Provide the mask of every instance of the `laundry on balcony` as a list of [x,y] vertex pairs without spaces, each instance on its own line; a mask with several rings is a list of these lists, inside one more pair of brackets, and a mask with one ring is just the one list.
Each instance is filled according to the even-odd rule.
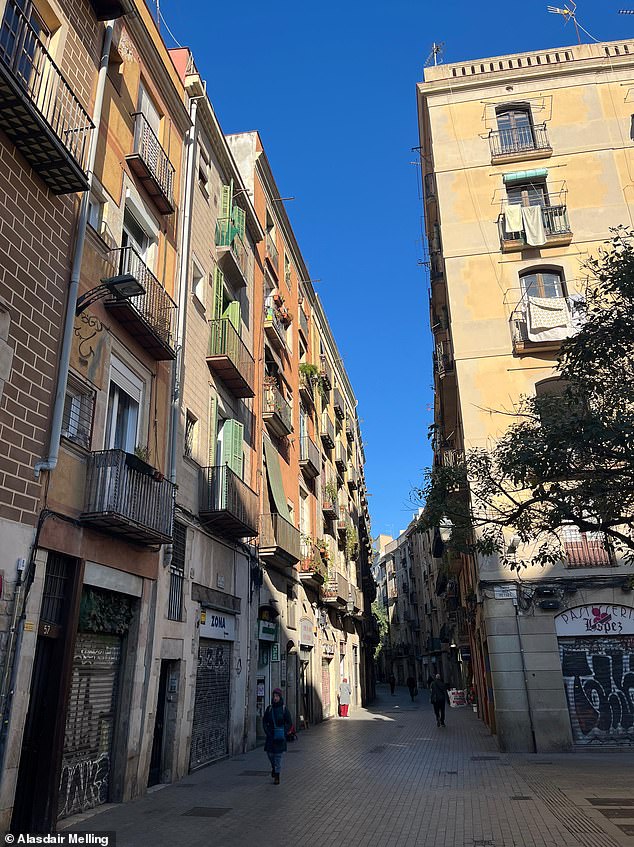
[[506,207],[505,212],[505,228],[507,233],[517,233],[522,232],[523,228],[522,211],[522,207],[517,204],[511,204]]
[[536,297],[528,296],[528,340],[533,341],[553,341],[562,340],[570,336],[573,330],[568,303],[564,297]]
[[542,208],[539,204],[531,206],[521,206],[521,213],[526,243],[530,246],[543,246],[547,241],[542,212]]

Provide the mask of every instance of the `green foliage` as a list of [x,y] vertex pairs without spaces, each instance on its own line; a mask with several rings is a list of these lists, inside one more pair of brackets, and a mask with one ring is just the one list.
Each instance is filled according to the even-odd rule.
[[379,642],[375,649],[374,656],[374,660],[377,661],[382,651],[384,639],[387,636],[389,628],[386,610],[376,601],[374,601],[371,606],[372,612],[376,620],[379,634]]
[[132,599],[126,596],[105,591],[90,587],[84,587],[80,603],[79,626],[80,631],[107,634],[124,635],[128,630],[133,614]]
[[[547,395],[521,397],[515,408],[505,412],[513,421],[492,449],[471,449],[459,467],[434,467],[426,472],[423,485],[414,494],[426,505],[420,528],[437,527],[444,516],[454,523],[453,537],[486,555],[498,555],[510,568],[558,562],[564,555],[560,540],[562,527],[574,525],[582,532],[600,533],[607,547],[633,562],[634,552],[634,233],[620,226],[597,258],[588,261],[583,324],[577,333],[562,343],[557,362],[559,378]],[[527,555],[520,559],[508,549],[509,532],[518,536]]]
[[325,486],[325,493],[329,501],[330,501],[336,504],[338,497],[338,489],[336,483],[332,481],[328,481]]
[[326,393],[318,366],[311,363],[300,363],[299,368],[299,373],[303,376],[316,387],[322,399],[326,396]]
[[346,525],[346,556],[348,559],[352,559],[356,557],[358,550],[359,538],[357,529],[352,524]]

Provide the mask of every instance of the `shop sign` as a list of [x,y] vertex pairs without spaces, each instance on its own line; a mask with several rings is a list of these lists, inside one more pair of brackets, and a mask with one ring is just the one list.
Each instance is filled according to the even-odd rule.
[[274,642],[271,646],[271,662],[279,662],[279,644]]
[[346,646],[345,642],[340,642],[340,655],[343,656],[345,655],[346,651]]
[[277,624],[274,622],[263,620],[259,620],[258,625],[258,639],[264,641],[277,641]]
[[565,610],[555,617],[556,632],[558,636],[575,636],[618,635],[634,635],[634,608],[625,606],[608,604],[589,604]]
[[218,612],[211,609],[201,610],[199,633],[200,637],[210,638],[218,640],[227,640],[231,641],[235,640],[235,616],[222,612]]
[[309,647],[314,647],[314,629],[311,620],[307,618],[302,618],[300,621],[300,636],[299,640],[301,645]]
[[333,644],[323,644],[322,647],[322,654],[325,656],[334,656],[335,654],[335,648]]

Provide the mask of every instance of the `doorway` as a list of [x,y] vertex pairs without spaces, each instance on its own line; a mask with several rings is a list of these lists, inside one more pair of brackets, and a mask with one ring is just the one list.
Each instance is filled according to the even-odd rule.
[[157,701],[153,740],[148,780],[148,787],[156,785],[161,782],[161,775],[164,746],[166,711],[167,685],[171,662],[163,660],[161,664]]

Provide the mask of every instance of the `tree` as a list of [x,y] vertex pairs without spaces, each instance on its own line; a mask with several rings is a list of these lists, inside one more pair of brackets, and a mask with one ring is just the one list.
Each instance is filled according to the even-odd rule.
[[386,611],[377,601],[372,603],[372,612],[377,622],[379,637],[379,641],[375,649],[374,656],[374,660],[377,661],[383,649],[384,644],[384,640],[388,633],[389,626]]
[[426,505],[419,528],[437,527],[444,517],[458,527],[459,544],[467,538],[480,553],[507,556],[503,529],[511,530],[531,552],[524,560],[506,559],[510,567],[555,562],[564,557],[561,542],[562,528],[574,526],[583,533],[598,533],[604,544],[629,562],[634,562],[634,231],[619,226],[596,258],[588,260],[582,326],[576,334],[562,343],[558,358],[558,378],[548,384],[549,392],[519,399],[516,408],[506,411],[512,422],[492,450],[470,450],[459,465],[427,469],[422,487],[414,493]]

